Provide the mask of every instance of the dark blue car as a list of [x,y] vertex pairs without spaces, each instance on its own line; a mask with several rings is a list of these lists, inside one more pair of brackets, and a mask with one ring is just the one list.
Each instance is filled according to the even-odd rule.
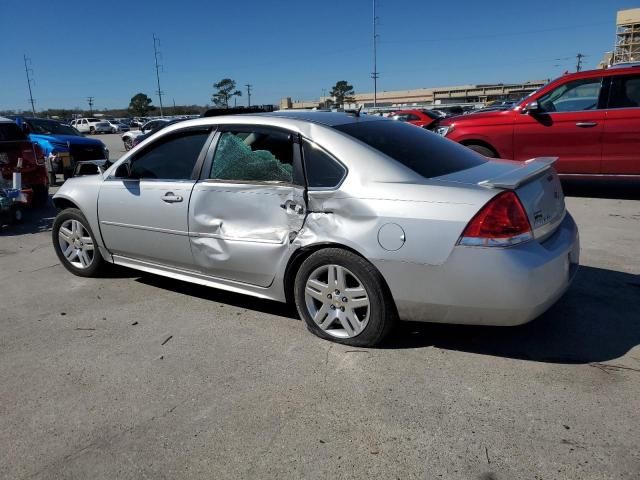
[[109,153],[104,143],[97,139],[85,137],[74,128],[53,120],[15,116],[11,118],[29,134],[30,140],[41,147],[45,155],[50,184],[55,184],[57,173],[63,174],[65,179],[71,176],[77,162],[89,160],[109,159]]

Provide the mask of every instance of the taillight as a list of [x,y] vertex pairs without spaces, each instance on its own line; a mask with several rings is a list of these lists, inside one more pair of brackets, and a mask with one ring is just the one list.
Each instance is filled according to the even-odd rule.
[[34,150],[35,160],[38,165],[44,165],[45,163],[45,156],[44,152],[41,147],[37,144],[33,143]]
[[510,246],[530,240],[533,236],[530,224],[523,206],[516,194],[512,191],[507,191],[497,195],[492,199],[474,216],[465,229],[457,244],[471,246]]

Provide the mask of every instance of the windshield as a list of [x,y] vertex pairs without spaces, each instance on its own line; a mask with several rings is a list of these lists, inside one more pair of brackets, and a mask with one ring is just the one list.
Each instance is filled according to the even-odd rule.
[[69,135],[76,136],[80,134],[73,128],[55,121],[39,119],[29,119],[28,123],[31,129],[32,133],[50,135]]
[[361,141],[404,165],[423,177],[430,178],[445,175],[477,166],[488,160],[465,147],[426,130],[407,123],[383,120],[385,121],[370,121],[340,125],[335,128]]

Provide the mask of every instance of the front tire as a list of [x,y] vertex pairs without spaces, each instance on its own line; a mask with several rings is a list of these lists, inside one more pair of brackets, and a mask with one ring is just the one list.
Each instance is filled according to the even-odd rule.
[[480,145],[474,144],[470,144],[465,146],[468,148],[488,158],[496,158],[498,157],[496,153],[494,151],[487,147]]
[[61,211],[57,216],[53,224],[52,237],[54,249],[62,265],[73,274],[84,277],[94,277],[99,275],[105,264],[99,250],[94,236],[85,217],[79,209],[70,208]]
[[314,253],[303,262],[296,276],[294,287],[294,295],[298,312],[310,331],[321,338],[348,345],[362,347],[371,347],[380,344],[390,331],[396,320],[397,315],[394,303],[381,275],[373,265],[363,258],[351,252],[336,248],[327,248]]

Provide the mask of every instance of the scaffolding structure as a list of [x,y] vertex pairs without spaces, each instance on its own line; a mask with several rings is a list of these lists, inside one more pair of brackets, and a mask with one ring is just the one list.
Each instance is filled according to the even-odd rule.
[[640,8],[631,9],[618,11],[616,25],[616,38],[615,47],[613,55],[612,64],[640,62]]

